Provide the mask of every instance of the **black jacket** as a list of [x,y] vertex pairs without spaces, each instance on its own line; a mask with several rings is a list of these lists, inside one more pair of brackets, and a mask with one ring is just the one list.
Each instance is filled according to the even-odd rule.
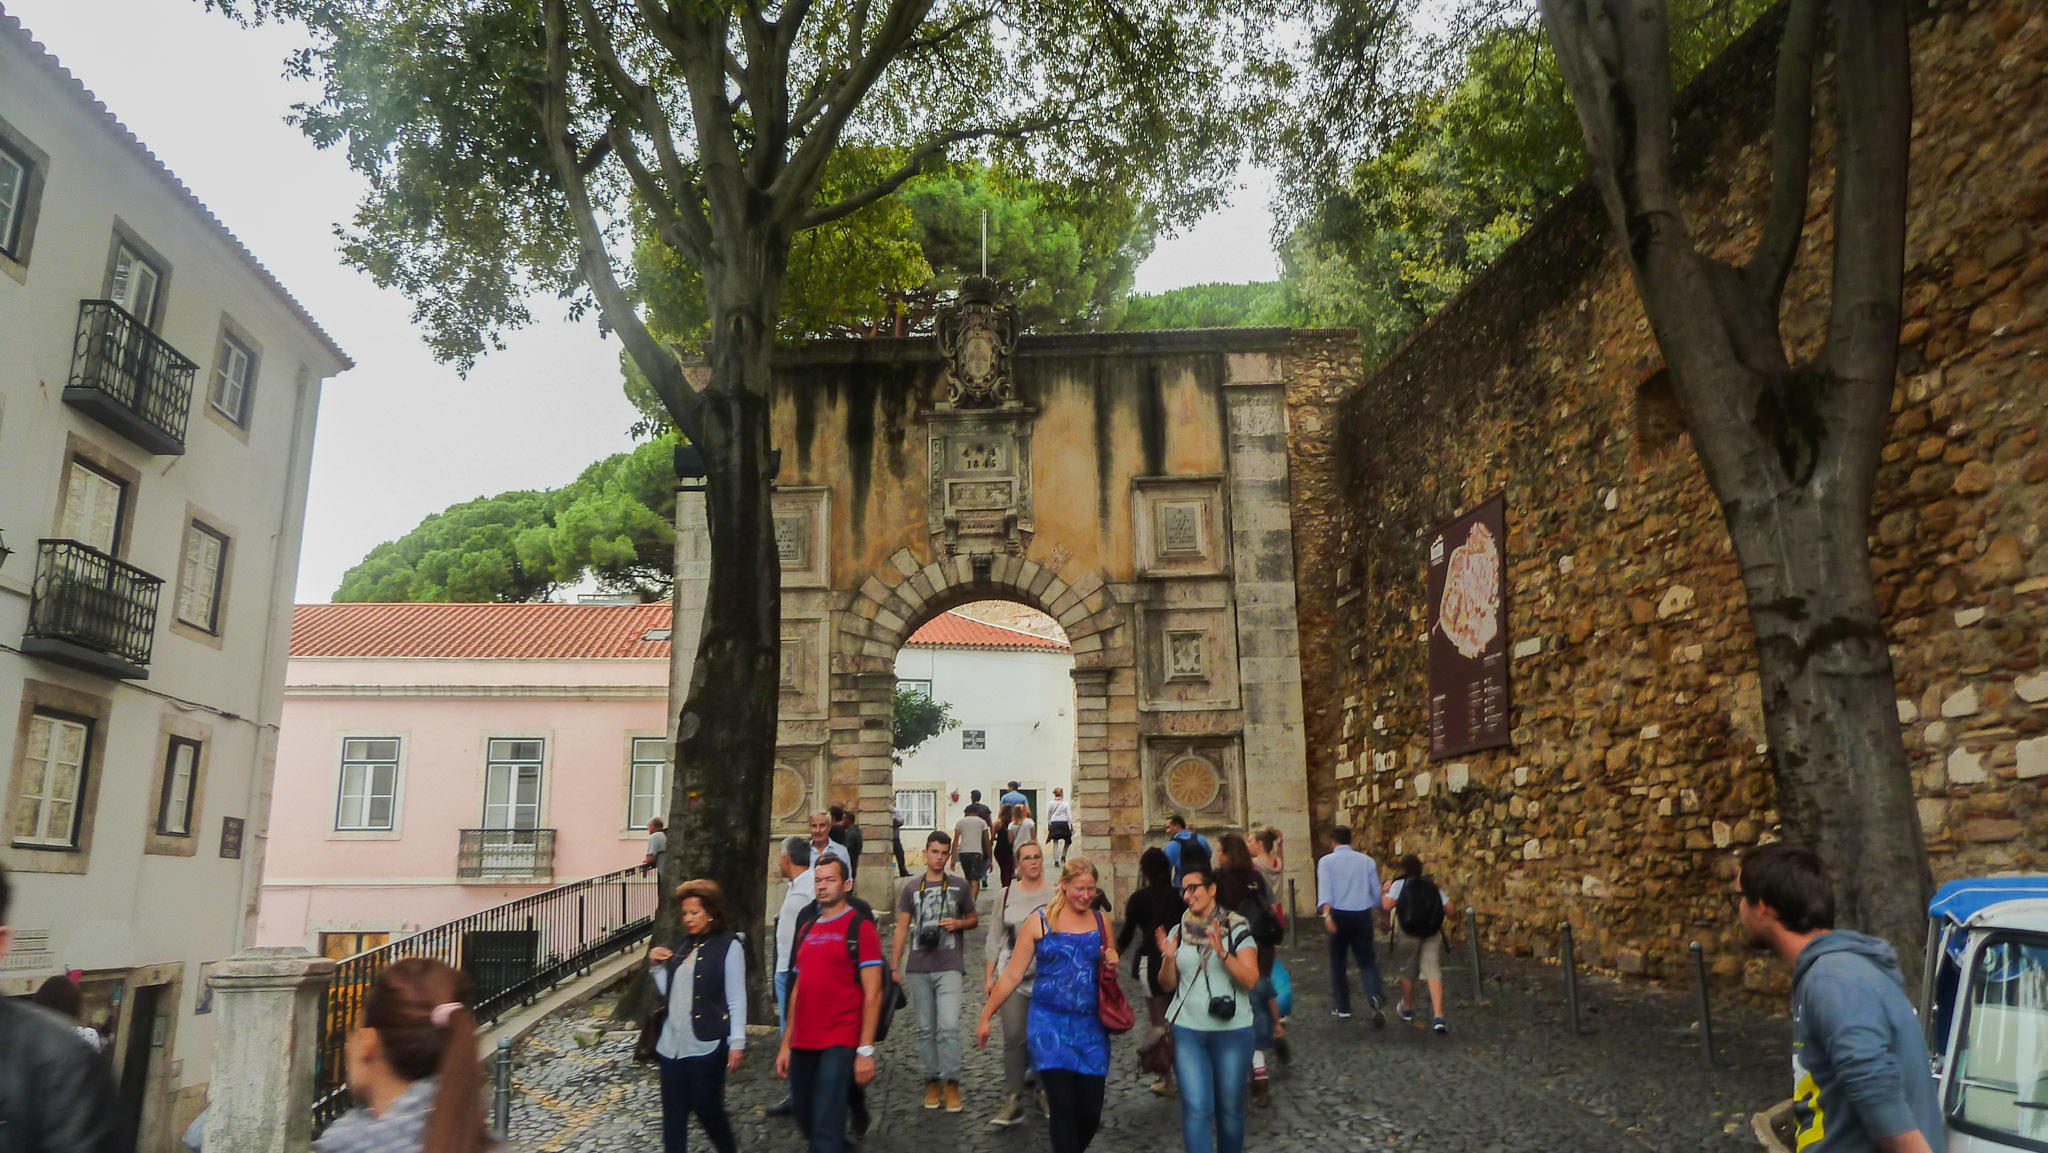
[[0,999],[0,1093],[0,1149],[10,1153],[120,1153],[121,1138],[111,1071],[105,1060],[82,1040],[72,1024],[44,1010],[9,998]]

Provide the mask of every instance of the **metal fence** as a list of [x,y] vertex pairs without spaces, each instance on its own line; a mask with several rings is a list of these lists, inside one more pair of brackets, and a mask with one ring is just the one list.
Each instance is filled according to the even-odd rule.
[[356,1025],[372,984],[387,965],[406,957],[432,957],[464,971],[473,983],[473,1008],[479,1025],[490,1025],[519,1004],[527,1003],[606,957],[627,949],[650,932],[658,903],[657,875],[636,867],[548,889],[420,932],[403,940],[341,960],[334,971],[321,1020],[313,1121],[316,1134],[348,1107],[344,1051],[347,1035]]

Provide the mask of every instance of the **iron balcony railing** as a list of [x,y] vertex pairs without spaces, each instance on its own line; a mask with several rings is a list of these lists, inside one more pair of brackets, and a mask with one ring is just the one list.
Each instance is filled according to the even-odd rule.
[[552,880],[556,830],[549,828],[527,829],[461,829],[456,873],[458,880]]
[[85,300],[81,301],[71,374],[63,399],[157,455],[181,455],[197,366],[113,300]]
[[79,541],[65,539],[41,539],[23,652],[129,680],[145,678],[151,655],[162,580]]
[[314,1100],[314,1132],[322,1130],[348,1106],[344,1052],[348,1034],[359,1022],[365,1000],[379,974],[394,961],[410,957],[434,958],[466,973],[472,985],[472,1005],[479,1025],[492,1025],[517,1005],[529,1002],[609,956],[627,950],[650,933],[658,903],[658,876],[635,867],[532,894],[339,961],[332,975],[322,1015]]

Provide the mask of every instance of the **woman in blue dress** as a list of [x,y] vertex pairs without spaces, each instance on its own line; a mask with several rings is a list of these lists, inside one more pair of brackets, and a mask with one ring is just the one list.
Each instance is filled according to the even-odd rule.
[[1036,961],[1036,974],[1027,1023],[1028,1048],[1050,1107],[1050,1135],[1053,1153],[1084,1153],[1100,1125],[1109,1059],[1109,1038],[1098,1017],[1098,974],[1105,960],[1113,969],[1118,960],[1103,918],[1092,907],[1098,893],[1097,870],[1087,858],[1075,856],[1062,867],[1057,891],[1045,909],[1022,924],[1009,962],[985,1004],[977,1028],[977,1045],[987,1048],[993,1017]]

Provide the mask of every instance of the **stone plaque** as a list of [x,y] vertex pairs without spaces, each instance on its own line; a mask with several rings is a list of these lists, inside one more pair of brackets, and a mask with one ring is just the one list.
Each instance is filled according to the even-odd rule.
[[1190,753],[1177,759],[1168,765],[1163,775],[1163,782],[1168,799],[1176,809],[1188,812],[1202,812],[1215,802],[1222,786],[1222,777],[1214,764],[1199,755]]
[[1014,486],[1010,480],[995,481],[954,481],[949,484],[949,503],[955,511],[1007,511],[1014,505]]
[[809,563],[809,542],[810,532],[809,519],[801,513],[775,514],[773,521],[776,548],[781,565],[786,568],[806,568]]
[[957,440],[953,463],[959,473],[968,474],[1003,473],[1007,471],[1009,454],[1007,445],[1003,440],[992,438],[965,438]]
[[1170,680],[1200,680],[1206,678],[1205,637],[1202,632],[1193,630],[1174,630],[1167,633],[1167,675]]
[[242,857],[245,821],[241,818],[224,817],[222,821],[219,856],[225,859],[238,859]]
[[801,681],[802,659],[802,640],[794,637],[784,637],[780,644],[780,687],[785,690],[800,691],[804,688]]
[[1202,505],[1194,502],[1169,502],[1158,505],[1158,528],[1159,550],[1162,555],[1198,556],[1203,552]]
[[806,815],[803,811],[808,799],[808,785],[802,773],[786,764],[776,766],[773,777],[771,803],[774,816],[779,821],[790,821]]

